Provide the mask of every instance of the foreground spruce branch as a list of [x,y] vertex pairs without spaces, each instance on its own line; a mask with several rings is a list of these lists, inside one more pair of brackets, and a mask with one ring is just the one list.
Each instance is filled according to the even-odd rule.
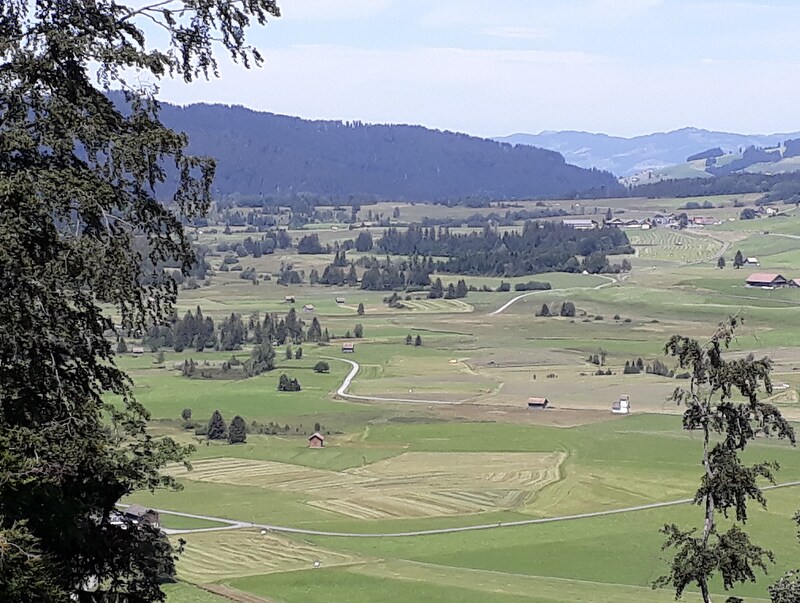
[[[186,81],[216,75],[214,44],[248,67],[262,59],[244,40],[250,22],[262,25],[279,13],[274,0],[169,0],[135,7],[104,0],[85,1],[5,0],[0,3],[0,290],[0,488],[0,601],[102,601],[150,602],[164,599],[159,583],[174,573],[174,552],[164,536],[149,526],[113,521],[116,503],[135,490],[177,486],[159,471],[167,462],[185,460],[188,450],[167,439],[154,440],[146,431],[148,412],[133,399],[129,378],[115,366],[108,333],[116,327],[100,305],[113,306],[127,331],[161,319],[175,300],[176,286],[169,275],[154,267],[173,260],[188,269],[194,257],[177,215],[198,216],[208,208],[214,161],[185,155],[186,138],[160,124],[154,89],[132,86],[124,74],[138,69],[137,78],[181,77]],[[180,180],[169,191],[175,207],[165,208],[154,196],[168,189],[163,165],[173,163]],[[167,48],[155,51],[146,42],[142,24],[166,34]],[[111,88],[124,91],[124,106],[114,105],[105,94]]]
[[[756,570],[766,571],[773,558],[772,552],[753,543],[743,528],[748,518],[747,505],[752,500],[766,507],[766,500],[758,484],[759,478],[774,483],[774,472],[779,468],[776,462],[763,462],[748,466],[741,462],[740,455],[751,441],[760,436],[777,437],[795,443],[794,430],[775,406],[759,400],[759,392],[772,393],[769,358],[724,360],[722,351],[729,346],[741,321],[735,316],[719,327],[707,344],[700,344],[697,340],[677,335],[670,339],[665,349],[668,354],[677,358],[680,368],[689,370],[691,377],[689,389],[676,389],[672,399],[686,407],[683,417],[684,429],[701,431],[703,441],[702,464],[704,472],[694,502],[705,510],[702,529],[684,530],[674,524],[665,525],[662,531],[667,537],[663,550],[676,549],[668,574],[656,579],[654,587],[673,587],[679,599],[687,587],[698,586],[705,603],[710,602],[709,581],[719,575],[726,590],[740,583],[755,581]],[[720,515],[735,520],[726,531],[719,526]]]

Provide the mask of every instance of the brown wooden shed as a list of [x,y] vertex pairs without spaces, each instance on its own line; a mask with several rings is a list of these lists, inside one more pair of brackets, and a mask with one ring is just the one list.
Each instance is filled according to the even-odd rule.
[[545,410],[549,404],[549,400],[547,398],[535,397],[529,397],[527,405],[528,409],[541,410]]
[[313,433],[308,439],[309,444],[308,447],[311,448],[324,448],[324,436],[318,432]]

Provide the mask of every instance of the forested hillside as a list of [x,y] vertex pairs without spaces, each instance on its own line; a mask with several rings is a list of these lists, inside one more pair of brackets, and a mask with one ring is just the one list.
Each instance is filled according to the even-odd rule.
[[436,131],[417,126],[309,121],[297,118],[257,112],[241,107],[202,104],[180,107],[163,104],[162,119],[169,127],[188,133],[190,153],[217,157],[218,165],[214,188],[219,193],[275,199],[287,198],[304,193],[322,200],[377,200],[452,201],[480,205],[491,199],[592,196],[603,197],[619,193],[622,189],[610,173],[568,165],[560,154],[532,147],[509,145],[456,133]]

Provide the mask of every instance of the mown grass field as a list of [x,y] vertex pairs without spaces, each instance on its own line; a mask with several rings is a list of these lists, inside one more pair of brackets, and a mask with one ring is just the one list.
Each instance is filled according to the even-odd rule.
[[[134,495],[132,500],[158,508],[264,524],[337,532],[390,533],[554,517],[617,509],[692,497],[701,474],[699,435],[683,431],[672,391],[687,382],[648,374],[622,375],[626,360],[665,361],[663,345],[674,332],[706,339],[716,324],[735,313],[746,321],[729,354],[769,356],[774,361],[775,401],[788,417],[800,422],[800,290],[763,291],[743,285],[750,271],[775,271],[800,277],[800,241],[782,235],[800,235],[798,217],[728,222],[739,213],[734,201],[753,202],[747,195],[712,199],[716,209],[688,212],[727,220],[720,226],[686,232],[629,231],[637,252],[630,275],[549,274],[509,279],[440,274],[445,285],[461,278],[478,288],[509,282],[513,291],[498,293],[470,292],[466,300],[431,300],[414,293],[403,309],[388,309],[384,293],[320,286],[281,287],[268,280],[255,286],[232,273],[217,273],[210,286],[180,293],[180,312],[199,306],[216,320],[233,313],[287,312],[286,295],[294,295],[299,316],[309,322],[313,316],[338,337],[361,322],[365,331],[353,354],[342,354],[339,338],[327,346],[304,344],[302,360],[286,360],[278,348],[278,370],[255,378],[222,381],[183,378],[178,368],[186,358],[218,363],[231,358],[231,352],[165,352],[164,364],[154,364],[155,354],[121,357],[121,365],[133,375],[137,397],[153,412],[153,434],[195,444],[192,472],[169,468],[183,486],[181,491]],[[460,602],[673,601],[670,591],[652,591],[649,584],[666,568],[659,529],[666,522],[700,526],[700,509],[684,505],[569,521],[417,537],[350,538],[294,534],[249,529],[189,533],[177,576],[183,583],[167,586],[169,603],[219,603],[225,599],[192,585],[209,584],[245,601],[456,601]],[[770,491],[768,510],[754,510],[749,525],[757,542],[774,550],[778,561],[769,575],[735,591],[749,601],[767,601],[766,586],[800,558],[791,518],[800,505],[799,488]],[[233,416],[282,426],[277,436],[249,434],[246,444],[209,443],[181,427],[180,412],[191,407],[194,421],[205,422],[217,408],[229,422]],[[746,453],[747,461],[778,460],[780,482],[800,480],[797,449],[761,438]],[[631,217],[678,210],[688,199],[597,200],[600,213],[607,207]],[[389,215],[397,205],[401,221],[499,211],[388,203],[371,209]],[[278,255],[240,261],[268,273],[288,259],[303,270],[323,269],[331,256]],[[351,367],[340,359],[356,360],[362,367],[349,389],[356,395],[416,400],[420,403],[349,401],[334,394]],[[493,312],[519,295],[512,285],[530,280],[549,281],[554,289],[526,295],[495,316]],[[164,515],[165,526],[175,529],[211,528],[213,523]],[[543,303],[556,310],[566,300],[577,305],[576,317],[539,317]],[[298,378],[304,389],[296,394],[276,392],[280,373]],[[633,415],[612,416],[610,406],[622,393],[631,396]],[[317,422],[325,433],[325,449],[310,450],[305,438]],[[761,261],[758,269],[731,267],[736,249]],[[528,396],[548,396],[552,408],[542,413],[525,409]],[[352,233],[317,224],[326,241],[352,238]],[[330,374],[315,374],[311,367],[322,358],[330,359]],[[607,377],[587,357],[602,353]],[[406,335],[421,336],[422,347],[405,345]],[[725,269],[715,267],[720,252],[728,260]],[[242,361],[250,354],[247,347],[234,353]]]

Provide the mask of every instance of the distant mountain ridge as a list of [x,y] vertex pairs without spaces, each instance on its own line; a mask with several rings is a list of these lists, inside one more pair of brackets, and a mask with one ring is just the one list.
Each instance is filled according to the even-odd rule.
[[748,147],[773,147],[786,140],[800,137],[800,133],[783,133],[764,135],[750,135],[712,131],[689,127],[669,132],[651,134],[628,138],[576,131],[544,131],[538,134],[517,134],[493,139],[511,144],[536,146],[561,153],[567,162],[586,168],[594,168],[609,171],[619,176],[628,176],[650,169],[659,169],[686,162],[687,157],[717,147],[729,153]]
[[613,174],[568,165],[562,156],[556,152],[524,146],[515,146],[461,134],[405,125],[366,125],[358,122],[316,121],[255,111],[239,106],[196,104],[183,107],[162,103],[161,119],[169,127],[187,133],[190,153],[217,157],[217,172],[213,187],[218,193],[278,198],[305,193],[320,198],[331,199],[480,202],[480,199],[517,199],[547,197],[572,197],[577,194],[604,196],[619,193],[622,189]]

